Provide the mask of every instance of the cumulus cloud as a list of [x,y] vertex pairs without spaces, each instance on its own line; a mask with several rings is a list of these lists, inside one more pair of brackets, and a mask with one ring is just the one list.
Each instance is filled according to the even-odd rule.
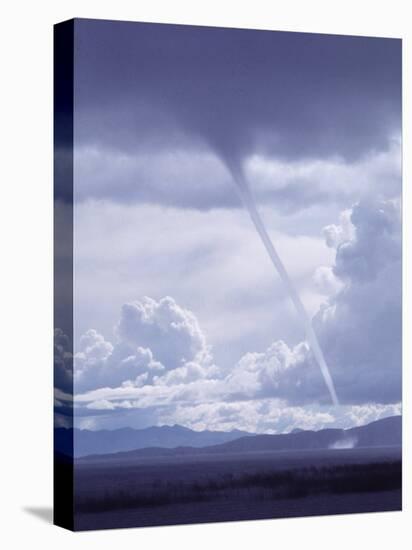
[[359,426],[364,425],[370,422],[375,421],[388,416],[394,416],[402,414],[402,408],[401,403],[396,403],[385,405],[377,403],[368,403],[361,405],[355,405],[349,408],[346,414],[346,417],[350,426]]
[[113,353],[113,345],[109,342],[105,341],[104,337],[95,330],[91,329],[81,336],[79,350],[77,354],[77,359],[79,360],[87,358],[88,363],[93,364],[105,359]]
[[[327,272],[332,281],[338,279],[337,289],[315,315],[314,324],[340,398],[343,403],[398,403],[401,398],[401,237],[401,226],[399,202],[395,200],[380,201],[368,200],[356,204],[341,216],[341,225],[328,227],[325,233],[328,244],[336,249],[336,257],[332,272]],[[324,402],[326,395],[324,384],[320,377],[318,368],[304,343],[291,349],[284,342],[277,342],[262,354],[248,354],[241,359],[234,369],[230,379],[236,382],[240,391],[247,395],[247,390],[257,395],[269,395],[297,404],[308,402]]]
[[[120,319],[115,328],[117,340],[113,345],[93,328],[80,337],[79,345],[74,357],[74,376],[75,392],[89,392],[99,388],[139,388],[150,385],[170,385],[187,383],[216,374],[218,368],[211,364],[211,357],[209,347],[194,315],[188,310],[181,307],[169,296],[158,301],[144,296],[142,300],[127,304],[122,307]],[[90,406],[90,408],[107,409],[108,400],[101,398],[94,401],[99,407]]]
[[94,411],[103,410],[105,411],[110,410],[114,410],[116,407],[116,405],[110,401],[103,399],[101,400],[92,402],[87,404],[86,407],[87,409],[96,410]]
[[333,267],[329,266],[319,266],[315,271],[313,275],[313,280],[319,292],[324,295],[328,296],[335,295],[342,289],[343,285],[339,278],[334,274]]
[[[78,352],[75,356],[75,368],[74,373],[75,391],[82,392],[91,390],[97,387],[102,387],[115,388],[122,385],[130,385],[138,387],[151,382],[156,375],[162,372],[164,368],[162,364],[154,360],[150,349],[139,347],[133,349],[129,347],[121,345],[113,347],[110,343],[104,342],[114,349],[107,355],[96,359],[85,352]],[[97,334],[97,338],[103,338],[101,335]]]
[[308,376],[313,377],[314,370],[311,366],[309,349],[306,343],[301,343],[291,349],[284,341],[278,341],[272,344],[264,353],[248,353],[242,357],[225,380],[229,391],[235,397],[249,398],[264,397],[268,396],[293,400],[295,395],[299,394],[308,398],[308,390],[314,381],[309,381]]
[[140,345],[156,351],[156,358],[162,362],[167,370],[172,370],[191,361],[202,363],[209,360],[209,351],[205,338],[193,313],[180,307],[172,297],[165,297],[158,301],[145,296],[141,301],[125,304],[122,308],[121,317],[116,329],[119,340],[131,346]]
[[73,355],[68,336],[59,328],[54,329],[54,382],[55,388],[61,392],[70,395],[73,393]]
[[190,406],[180,404],[171,410],[161,410],[158,419],[159,423],[172,423],[176,422],[196,430],[203,430],[207,429],[229,431],[237,429],[251,432],[264,433],[287,433],[297,428],[306,430],[327,428],[334,423],[336,418],[332,411],[319,408],[288,407],[285,403],[279,400],[252,400],[223,403],[206,403]]
[[221,430],[225,431],[240,430],[257,433],[287,433],[296,429],[311,430],[318,430],[331,427],[346,429],[354,426],[361,425],[389,416],[401,414],[401,404],[379,405],[371,403],[360,406],[349,405],[337,407],[329,405],[317,405],[293,406],[280,399],[260,399],[223,402],[216,399],[197,403],[171,403],[156,407],[138,408],[136,403],[126,400],[108,404],[97,401],[87,406],[87,414],[92,416],[84,416],[80,413],[76,418],[76,424],[82,428],[97,429],[113,429],[125,426],[139,428],[151,425],[179,424],[195,430]]
[[393,200],[384,201],[366,200],[357,204],[352,208],[350,220],[355,230],[355,237],[347,238],[338,244],[334,271],[337,276],[342,279],[347,279],[353,284],[369,281],[379,276],[382,271],[395,264],[399,267],[401,258],[401,239],[400,206],[399,201]]
[[353,240],[355,236],[355,228],[351,221],[351,217],[352,213],[351,208],[343,211],[340,215],[340,221],[339,225],[331,224],[323,228],[323,234],[325,238],[326,243],[328,247],[337,249],[340,245],[346,242]]
[[[74,359],[75,367],[76,413],[80,419],[86,415],[97,416],[96,425],[118,425],[136,409],[150,423],[179,422],[194,428],[246,429],[254,431],[285,431],[298,427],[307,429],[329,425],[348,427],[400,412],[401,386],[401,228],[399,201],[394,200],[358,202],[343,213],[338,224],[323,231],[327,244],[335,250],[335,262],[321,274],[330,286],[327,300],[315,316],[314,323],[343,406],[337,409],[330,406],[326,389],[317,365],[306,342],[291,346],[280,340],[273,342],[264,352],[247,352],[228,370],[215,365],[210,347],[195,315],[168,296],[158,300],[146,297],[124,305],[115,328],[115,341],[111,343],[95,330],[88,330],[79,340]],[[72,356],[68,350],[68,340],[61,330],[56,330],[57,384],[61,391],[70,386]]]
[[[173,208],[166,210],[155,206],[117,205],[105,203],[83,203],[76,208],[76,317],[77,330],[83,333],[92,326],[109,337],[118,315],[119,306],[145,295],[158,299],[169,294],[180,304],[195,313],[203,332],[213,346],[221,367],[230,367],[247,351],[264,349],[274,337],[295,342],[300,336],[295,316],[281,282],[273,271],[246,212],[220,209],[209,212],[183,211]],[[333,260],[335,250],[325,247],[318,225],[326,224],[331,218],[330,213],[324,219],[319,212],[312,212],[308,219],[313,228],[302,227],[300,217],[287,220],[268,209],[263,212],[271,234],[311,314],[315,313],[325,296],[312,281],[312,274],[318,265],[329,265]]]
[[331,367],[341,399],[354,402],[371,401],[383,403],[398,402],[401,398],[401,304],[401,256],[402,252],[400,211],[398,201],[366,201],[355,205],[351,211],[350,220],[353,227],[353,236],[336,244],[336,259],[333,273],[344,282],[344,287],[322,307],[313,320],[324,350],[326,358]]

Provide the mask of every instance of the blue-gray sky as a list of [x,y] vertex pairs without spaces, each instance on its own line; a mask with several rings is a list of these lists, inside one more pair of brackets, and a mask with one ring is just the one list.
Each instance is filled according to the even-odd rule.
[[[399,412],[401,371],[401,228],[400,224],[401,46],[400,40],[80,20],[75,23],[75,260],[77,425],[91,428],[179,423],[195,428],[279,431],[300,427],[345,426]],[[302,327],[244,211],[229,170],[232,163],[242,166],[272,237],[313,320],[343,406],[332,408],[322,379],[306,345]]]

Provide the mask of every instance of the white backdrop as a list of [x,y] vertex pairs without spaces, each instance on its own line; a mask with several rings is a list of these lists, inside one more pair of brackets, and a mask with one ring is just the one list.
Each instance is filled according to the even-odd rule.
[[[17,1],[2,5],[0,41],[1,179],[0,180],[1,391],[0,392],[1,418],[0,475],[0,542],[3,548],[72,548],[139,546],[140,548],[249,548],[258,545],[269,548],[406,548],[411,519],[409,439],[405,438],[405,472],[404,512],[368,515],[244,522],[200,526],[164,527],[73,534],[50,525],[52,499],[52,24],[73,16],[350,34],[404,37],[404,121],[411,121],[410,103],[405,100],[410,92],[410,20],[406,0],[255,1],[246,4],[230,1],[141,0]],[[406,434],[410,431],[408,388],[412,386],[409,372],[410,292],[405,288],[404,416]],[[411,223],[407,220],[411,208],[411,193],[407,190],[411,164],[406,153],[412,149],[406,122],[404,122],[404,252],[410,240]],[[410,260],[406,255],[404,283]]]

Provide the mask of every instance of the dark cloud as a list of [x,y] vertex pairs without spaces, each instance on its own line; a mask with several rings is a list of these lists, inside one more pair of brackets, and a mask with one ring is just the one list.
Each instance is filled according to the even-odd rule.
[[[75,158],[76,198],[80,200],[90,197],[122,201],[134,201],[206,209],[217,207],[238,208],[240,202],[230,182],[246,157],[255,152],[289,162],[297,159],[338,157],[348,162],[356,162],[370,152],[387,150],[394,135],[399,137],[401,122],[401,41],[393,39],[356,37],[89,20],[76,20],[75,77]],[[275,189],[268,188],[259,198],[289,212],[300,205],[339,199],[340,195],[298,179]],[[177,151],[184,151],[192,163],[169,158]],[[199,158],[199,152],[209,154],[208,160]]]
[[[380,203],[374,200],[369,200],[358,204],[353,207],[351,215],[351,222],[356,231],[356,238],[342,242],[337,250],[334,272],[341,280],[349,279],[353,285],[374,280],[379,277],[382,270],[386,269],[394,263],[400,262],[401,256],[401,226],[399,222],[399,202],[388,201]],[[399,278],[393,281],[399,283]]]
[[87,20],[76,20],[75,82],[76,146],[92,145],[132,153],[150,150],[211,148],[229,167],[242,162],[245,156],[257,151],[287,159],[338,155],[348,160],[357,159],[369,151],[387,149],[389,138],[400,133],[401,117],[401,40],[389,39],[261,31]]
[[345,283],[344,288],[333,298],[328,306],[320,310],[314,321],[337,387],[342,400],[352,402],[368,402],[392,403],[401,400],[402,363],[402,249],[400,211],[399,203],[391,201],[381,202],[371,200],[354,206],[350,218],[355,230],[353,237],[338,244],[334,271]]

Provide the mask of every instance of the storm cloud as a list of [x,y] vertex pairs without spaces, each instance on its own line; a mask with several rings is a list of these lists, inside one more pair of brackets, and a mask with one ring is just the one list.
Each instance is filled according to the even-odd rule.
[[[74,223],[76,322],[72,354],[68,339],[60,329],[56,333],[56,382],[59,407],[70,406],[70,387],[75,386],[75,425],[93,429],[178,423],[197,429],[244,429],[252,431],[288,431],[294,428],[348,427],[400,412],[401,388],[401,44],[400,40],[308,34],[76,20],[75,84]],[[233,180],[235,171],[242,171],[252,190],[263,218],[311,316],[342,405],[331,408],[324,382],[282,285],[273,271],[250,224]],[[64,192],[56,197],[62,212],[66,209]]]
[[[347,163],[358,162],[370,153],[387,151],[400,134],[401,120],[401,44],[400,40],[371,38],[152,24],[77,20],[76,25],[75,128],[76,155],[75,165],[87,181],[81,162],[110,158],[120,169],[115,185],[104,170],[98,171],[102,185],[78,187],[78,198],[106,196],[114,200],[156,201],[203,208],[227,206],[236,207],[240,204],[235,192],[228,184],[230,180],[227,168],[231,163],[242,164],[254,154],[284,162],[306,159],[338,158]],[[161,194],[158,187],[169,172],[172,178],[179,162],[170,170],[171,157],[178,161],[182,156],[187,170],[175,179],[172,196],[165,183]],[[184,196],[188,177],[196,186],[215,189],[215,193]],[[198,175],[193,165],[200,162],[209,167],[206,178]],[[157,168],[153,153],[162,156],[163,174]],[[153,171],[159,173],[152,197],[150,191]],[[299,196],[305,186],[300,186],[294,197],[299,203]]]

